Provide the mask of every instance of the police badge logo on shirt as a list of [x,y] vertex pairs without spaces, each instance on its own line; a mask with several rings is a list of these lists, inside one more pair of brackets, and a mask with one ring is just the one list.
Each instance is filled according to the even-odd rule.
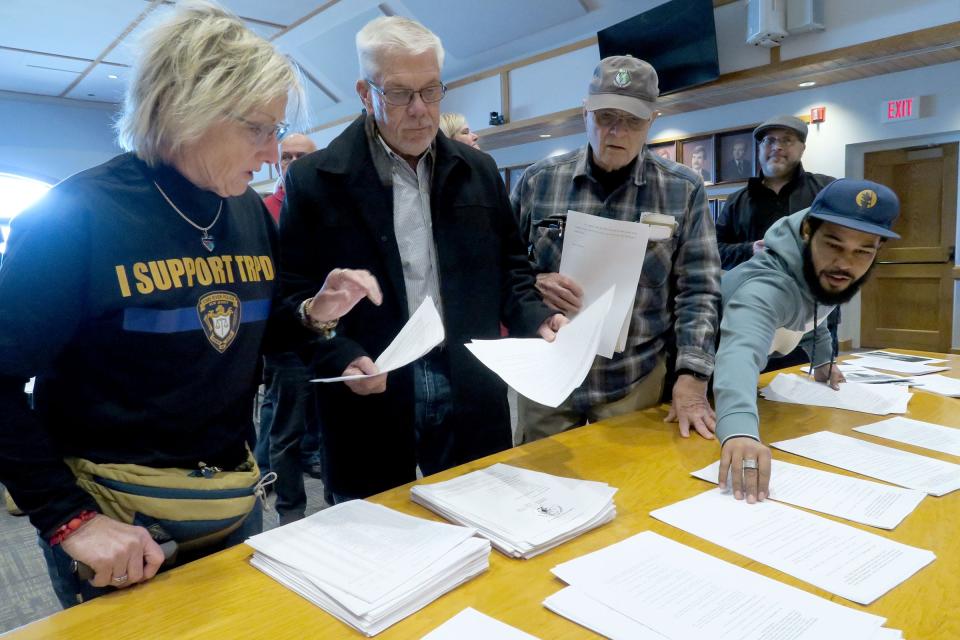
[[197,310],[203,330],[208,340],[221,354],[231,345],[237,334],[241,319],[241,309],[239,297],[233,293],[222,291],[216,291],[204,295],[198,301]]

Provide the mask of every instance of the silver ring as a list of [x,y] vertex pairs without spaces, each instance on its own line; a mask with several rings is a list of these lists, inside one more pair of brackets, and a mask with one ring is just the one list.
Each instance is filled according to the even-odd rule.
[[122,585],[126,583],[129,579],[127,574],[123,574],[123,575],[112,578],[111,582],[116,585]]
[[749,469],[758,470],[758,464],[756,459],[742,459],[742,468],[744,471]]

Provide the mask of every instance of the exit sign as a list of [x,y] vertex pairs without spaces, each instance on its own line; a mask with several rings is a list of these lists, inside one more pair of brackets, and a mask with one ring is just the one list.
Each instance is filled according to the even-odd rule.
[[883,108],[883,120],[886,122],[898,122],[896,121],[919,119],[919,113],[920,101],[919,97],[907,97],[885,101]]

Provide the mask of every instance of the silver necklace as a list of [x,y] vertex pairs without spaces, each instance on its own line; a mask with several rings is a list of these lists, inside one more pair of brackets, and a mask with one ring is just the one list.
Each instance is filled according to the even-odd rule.
[[210,252],[214,251],[215,244],[213,236],[209,234],[209,230],[217,223],[222,212],[223,199],[221,199],[215,218],[208,226],[204,227],[197,224],[185,215],[171,200],[158,184],[154,181],[153,183],[165,200],[176,212],[180,217],[193,227],[202,232],[201,241],[202,245]]

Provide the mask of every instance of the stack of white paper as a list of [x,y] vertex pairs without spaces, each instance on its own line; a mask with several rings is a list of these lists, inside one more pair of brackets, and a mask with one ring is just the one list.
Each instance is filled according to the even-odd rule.
[[854,428],[855,431],[957,456],[960,456],[960,429],[901,417],[897,417],[868,425]]
[[[870,640],[897,636],[895,631],[881,628],[884,618],[843,606],[736,566],[647,530],[618,543],[555,567],[552,572],[571,586],[547,598],[543,605],[559,614],[614,640],[687,640],[695,638],[735,638],[739,640],[768,640],[772,638],[788,638],[792,640],[822,640],[826,638],[860,638]],[[877,634],[893,632],[892,636]]]
[[378,374],[361,374],[315,379],[310,381],[327,383],[368,378],[401,368],[425,355],[444,341],[445,331],[440,316],[431,297],[428,295],[393,340],[375,361],[379,370]]
[[411,499],[451,521],[476,528],[479,534],[489,539],[498,550],[511,557],[530,558],[612,520],[617,513],[612,499],[617,490],[605,483],[566,478],[497,463],[487,468],[469,473],[445,482],[414,486],[411,490]]
[[632,316],[632,312],[648,240],[651,234],[651,225],[636,222],[611,219],[568,210],[559,272],[573,279],[583,289],[583,305],[588,306],[601,297],[613,285],[616,293],[603,325],[596,353],[610,359],[615,352],[623,352]]
[[420,640],[539,640],[534,636],[530,635],[500,621],[490,617],[472,608],[468,607],[424,637]]
[[378,633],[488,568],[490,542],[476,537],[473,529],[424,520],[364,501],[356,500],[337,505],[294,523],[252,537],[246,542],[256,550],[251,560],[252,565],[344,622],[369,636]]
[[905,413],[910,399],[912,395],[906,387],[895,385],[877,385],[854,383],[841,383],[836,391],[826,384],[817,382],[806,376],[791,374],[779,374],[760,392],[766,400],[790,403],[835,408],[881,415],[892,413]]
[[904,544],[770,500],[749,504],[716,488],[693,497],[651,512],[652,517],[860,604],[867,605],[908,578],[935,559],[933,552]]
[[[768,498],[884,529],[893,529],[916,508],[926,494],[922,491],[896,487],[777,460],[772,460]],[[717,484],[720,461],[692,473],[696,477]],[[728,492],[732,486],[732,466],[728,474]]]
[[931,495],[940,496],[960,488],[960,465],[900,450],[828,431],[822,431],[792,439],[771,443],[772,447],[904,487],[921,490]]
[[526,339],[475,340],[465,345],[481,362],[521,395],[546,406],[557,407],[579,386],[586,376],[594,360],[603,324],[614,298],[615,288],[610,288],[605,294],[578,314],[576,318],[558,331],[555,341],[549,343],[540,338]]

